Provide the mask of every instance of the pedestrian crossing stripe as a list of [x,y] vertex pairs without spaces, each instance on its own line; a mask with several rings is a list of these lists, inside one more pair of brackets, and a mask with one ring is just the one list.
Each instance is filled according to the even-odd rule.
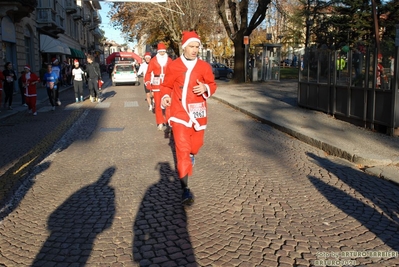
[[109,108],[111,104],[110,102],[102,102],[98,103],[95,107],[96,108]]
[[124,103],[124,107],[137,107],[139,106],[138,101],[125,101]]

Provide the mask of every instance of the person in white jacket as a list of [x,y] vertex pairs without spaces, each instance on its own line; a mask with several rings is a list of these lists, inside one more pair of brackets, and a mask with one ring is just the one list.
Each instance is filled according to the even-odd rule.
[[[148,63],[150,62],[151,58],[151,54],[148,52],[146,52],[144,56],[144,61],[140,66],[137,74],[138,76],[143,75],[143,77],[145,77],[148,67]],[[144,91],[145,89],[147,104],[148,102],[149,111],[153,111],[152,98],[152,93],[146,86],[144,82]]]

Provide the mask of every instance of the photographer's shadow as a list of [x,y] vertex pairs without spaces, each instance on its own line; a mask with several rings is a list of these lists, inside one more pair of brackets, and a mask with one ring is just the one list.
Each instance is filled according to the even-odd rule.
[[98,234],[111,227],[115,214],[115,195],[114,188],[108,185],[116,169],[112,166],[104,171],[100,178],[94,183],[84,187],[72,195],[49,216],[48,223],[48,229],[51,233],[43,245],[32,264],[32,266],[55,266],[59,264],[75,266],[85,266],[93,247],[93,243]]
[[181,190],[179,181],[175,171],[171,169],[170,164],[166,162],[160,162],[158,166],[160,174],[160,178],[159,182],[150,186],[146,192],[136,215],[133,227],[134,236],[133,245],[133,253],[134,261],[141,266],[159,265],[166,266],[197,266],[189,235],[187,228],[187,218],[186,213],[181,203]]

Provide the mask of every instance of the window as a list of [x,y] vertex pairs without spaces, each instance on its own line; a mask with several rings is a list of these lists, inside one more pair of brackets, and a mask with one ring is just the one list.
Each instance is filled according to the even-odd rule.
[[25,27],[24,32],[25,53],[25,58],[26,64],[28,64],[33,67],[34,66],[33,61],[34,63],[33,56],[35,54],[33,50],[33,44],[31,36],[32,36],[31,31],[28,27]]

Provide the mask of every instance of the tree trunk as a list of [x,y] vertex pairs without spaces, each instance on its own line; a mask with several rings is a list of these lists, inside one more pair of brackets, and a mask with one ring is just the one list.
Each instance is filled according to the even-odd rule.
[[243,36],[241,32],[237,32],[237,36],[234,40],[235,55],[234,56],[234,82],[238,83],[242,83],[246,82],[245,65],[245,47],[243,43]]

